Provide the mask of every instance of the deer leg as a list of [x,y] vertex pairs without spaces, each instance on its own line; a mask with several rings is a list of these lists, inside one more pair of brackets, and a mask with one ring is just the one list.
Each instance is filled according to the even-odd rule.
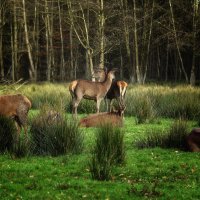
[[73,117],[75,114],[75,118],[77,118],[77,108],[82,98],[76,98],[78,99],[73,99]]
[[99,113],[100,104],[102,99],[97,99],[96,104],[96,112]]
[[112,99],[109,100],[109,104],[108,111],[111,112],[112,110]]

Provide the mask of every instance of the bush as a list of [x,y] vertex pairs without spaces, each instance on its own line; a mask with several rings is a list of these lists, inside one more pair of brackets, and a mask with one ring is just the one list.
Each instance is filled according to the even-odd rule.
[[177,148],[183,150],[187,149],[186,148],[186,143],[185,139],[188,134],[188,128],[187,121],[186,121],[182,119],[178,119],[180,120],[175,120],[173,124],[171,126],[169,130],[170,131],[165,132],[161,131],[156,131],[158,132],[153,131],[146,133],[148,134],[147,138],[139,140],[135,143],[136,147],[141,148],[151,148],[155,147],[170,148]]
[[96,144],[93,150],[92,151],[92,156],[91,160],[89,164],[91,174],[93,179],[100,180],[109,180],[111,177],[111,170],[113,165],[116,164],[122,164],[125,160],[124,136],[124,135],[123,131],[119,128],[115,128],[108,124],[99,128],[97,134],[96,140]]
[[66,118],[62,115],[62,117],[57,120],[51,121],[47,120],[48,116],[44,114],[39,114],[32,122],[30,132],[31,132],[32,148],[33,153],[39,155],[50,155],[55,156],[63,154],[75,153],[79,153],[82,151],[83,147],[83,135],[79,128],[77,123]]

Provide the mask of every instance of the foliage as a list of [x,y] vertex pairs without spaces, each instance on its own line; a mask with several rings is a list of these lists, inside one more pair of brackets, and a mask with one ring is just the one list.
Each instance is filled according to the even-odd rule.
[[172,124],[168,132],[158,131],[159,132],[151,131],[152,132],[147,131],[147,138],[141,138],[141,139],[137,141],[135,145],[139,148],[150,148],[154,147],[173,148],[177,148],[182,150],[186,150],[186,143],[185,139],[189,132],[188,127],[187,121],[184,120],[180,118],[179,120],[175,120],[173,124]]
[[92,157],[89,165],[90,167],[90,171],[93,179],[102,180],[109,180],[111,177],[111,172],[113,164],[120,164],[124,162],[125,160],[124,136],[124,135],[123,131],[119,128],[114,128],[112,125],[108,124],[104,126],[103,126],[98,129],[96,141],[96,143],[92,152]]

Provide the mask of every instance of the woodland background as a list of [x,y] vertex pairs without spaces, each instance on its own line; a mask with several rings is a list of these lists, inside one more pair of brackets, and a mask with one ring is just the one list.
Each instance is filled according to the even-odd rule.
[[10,80],[15,81],[22,79],[36,82],[43,81],[59,82],[68,81],[78,78],[90,78],[95,67],[107,68],[111,68],[115,67],[119,69],[119,78],[124,79],[132,83],[143,83],[150,81],[185,82],[192,85],[198,84],[200,80],[200,17],[199,0],[107,0],[0,0],[0,81]]

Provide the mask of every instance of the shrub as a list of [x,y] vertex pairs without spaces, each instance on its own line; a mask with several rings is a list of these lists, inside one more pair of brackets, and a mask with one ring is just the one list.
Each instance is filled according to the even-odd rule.
[[62,118],[59,118],[59,120],[55,120],[50,123],[47,119],[48,116],[44,114],[39,114],[32,122],[30,132],[31,132],[32,146],[32,150],[34,154],[41,155],[50,155],[55,156],[63,154],[74,153],[78,153],[82,151],[83,147],[83,135],[79,128],[78,129],[78,124],[74,121],[70,120],[66,118],[62,115]]
[[112,166],[115,164],[121,164],[124,162],[125,158],[124,138],[124,134],[122,130],[119,128],[115,128],[108,124],[99,128],[97,133],[96,142],[94,149],[92,151],[92,156],[91,160],[89,164],[91,174],[93,179],[102,180],[108,180],[111,178],[111,174]]
[[186,121],[182,119],[178,119],[180,120],[175,120],[173,124],[171,126],[169,130],[165,132],[161,131],[153,131],[146,133],[148,134],[147,138],[139,140],[135,143],[136,147],[141,148],[150,148],[154,147],[171,148],[177,148],[183,150],[187,149],[186,148],[186,143],[185,139],[188,133],[188,128],[187,121]]

